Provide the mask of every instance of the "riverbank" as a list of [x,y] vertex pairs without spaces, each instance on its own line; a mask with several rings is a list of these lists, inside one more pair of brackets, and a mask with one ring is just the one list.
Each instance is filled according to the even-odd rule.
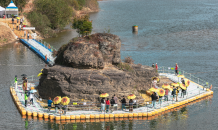
[[0,20],[0,28],[1,28],[0,31],[0,46],[6,44],[14,42],[18,39],[17,38],[15,34],[7,24],[3,22],[1,22],[3,20]]

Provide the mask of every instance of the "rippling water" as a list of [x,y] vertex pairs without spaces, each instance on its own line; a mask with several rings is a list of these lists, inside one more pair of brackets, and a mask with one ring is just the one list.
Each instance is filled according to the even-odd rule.
[[[185,129],[196,130],[194,129],[203,130],[208,129],[213,130],[217,130],[217,120],[218,112],[216,111],[218,107],[216,94],[217,90],[218,64],[217,60],[218,38],[218,2],[215,0],[142,0],[110,0],[99,2],[101,10],[99,13],[94,13],[90,15],[93,22],[94,32],[102,32],[110,30],[111,33],[119,35],[122,41],[122,48],[121,52],[122,58],[128,56],[132,56],[136,63],[140,63],[146,65],[151,65],[156,62],[161,66],[170,66],[174,67],[175,62],[179,64],[180,69],[184,70],[191,73],[197,73],[195,75],[213,84],[214,88],[214,97],[211,99],[206,99],[191,105],[187,106],[176,111],[170,112],[160,116],[149,119],[139,119],[116,121],[82,122],[67,122],[60,124],[60,122],[41,121],[36,119],[22,118],[14,105],[9,92],[9,82],[15,75],[19,76],[24,73],[28,75],[37,75],[44,66],[43,61],[20,43],[16,43],[5,45],[0,47],[0,97],[0,129],[16,129],[20,130],[27,129],[31,130],[56,129],[78,129],[97,130],[104,129],[108,130],[133,129],[146,129],[150,130],[159,129],[181,130]],[[68,31],[60,33],[58,38],[44,39],[57,48],[66,43],[77,33],[69,29]],[[132,34],[131,29],[132,25],[139,25],[139,30],[138,34]]]

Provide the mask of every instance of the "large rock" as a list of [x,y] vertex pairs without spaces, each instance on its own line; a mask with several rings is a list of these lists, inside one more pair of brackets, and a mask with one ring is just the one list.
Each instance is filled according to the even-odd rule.
[[73,39],[67,44],[63,46],[59,49],[57,53],[57,57],[55,61],[55,66],[48,68],[44,68],[42,76],[41,74],[40,82],[38,87],[39,93],[42,98],[48,99],[48,97],[65,96],[70,97],[72,101],[82,99],[86,99],[90,101],[94,101],[99,100],[99,94],[104,93],[109,93],[110,98],[115,94],[119,97],[128,95],[133,93],[136,94],[137,98],[141,98],[138,92],[141,90],[147,90],[151,85],[151,77],[158,76],[158,74],[154,68],[148,66],[138,65],[126,63],[122,63],[120,57],[120,52],[121,42],[119,37],[111,34],[102,33],[98,33],[86,37]]
[[[151,67],[147,66],[137,65],[130,65],[134,69],[131,71],[127,71],[129,70],[124,71],[114,67],[115,66],[108,67],[108,65],[106,69],[82,69],[60,66],[59,64],[49,68],[45,68],[42,75],[40,80],[40,84],[38,88],[40,96],[46,99],[50,97],[54,98],[56,96],[67,96],[71,98],[71,100],[88,99],[86,100],[94,101],[99,100],[99,94],[104,93],[109,93],[111,98],[115,93],[119,97],[124,95],[126,96],[133,93],[137,94],[137,91],[141,90],[145,90],[149,88],[151,84],[151,77],[158,76],[155,69]],[[140,98],[139,96],[136,97]]]
[[55,64],[63,65],[75,68],[99,68],[103,69],[105,65],[105,63],[119,64],[121,62],[120,55],[121,42],[118,36],[110,34],[104,33],[98,33],[82,38],[75,38],[70,41],[67,45],[61,47],[58,52],[57,57],[55,61]]

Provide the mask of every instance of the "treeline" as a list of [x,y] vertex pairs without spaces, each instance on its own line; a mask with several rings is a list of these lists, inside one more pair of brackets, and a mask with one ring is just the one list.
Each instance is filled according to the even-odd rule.
[[28,20],[30,21],[33,26],[35,26],[38,31],[45,37],[54,36],[55,34],[54,30],[62,29],[64,27],[69,23],[74,14],[73,9],[77,10],[81,10],[84,7],[88,7],[92,9],[98,8],[98,5],[97,0],[35,0],[34,2],[34,6],[35,6],[33,11],[28,13],[27,16]]

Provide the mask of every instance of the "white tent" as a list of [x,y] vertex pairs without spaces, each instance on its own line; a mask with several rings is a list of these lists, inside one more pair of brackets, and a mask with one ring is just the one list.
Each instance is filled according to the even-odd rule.
[[12,0],[11,0],[10,4],[7,6],[5,12],[6,10],[6,14],[9,19],[13,13],[14,16],[15,15],[19,16],[18,15],[18,9],[15,4],[14,4]]
[[0,18],[1,16],[2,18],[5,13],[5,8],[4,8],[0,6]]

